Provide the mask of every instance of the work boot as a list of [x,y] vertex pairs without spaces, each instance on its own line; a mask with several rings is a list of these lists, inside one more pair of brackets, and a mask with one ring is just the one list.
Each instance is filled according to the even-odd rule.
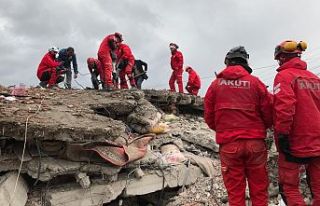
[[60,90],[61,88],[56,84],[52,85],[49,85],[48,88],[54,90]]
[[107,85],[104,84],[103,87],[102,91],[110,92],[114,90],[115,90],[113,86]]
[[39,84],[40,87],[43,88],[47,88],[47,82],[45,81],[41,81]]

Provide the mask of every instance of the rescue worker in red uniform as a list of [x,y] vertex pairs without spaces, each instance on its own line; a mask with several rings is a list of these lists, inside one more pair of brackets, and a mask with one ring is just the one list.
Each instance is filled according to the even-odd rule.
[[187,84],[186,89],[189,93],[190,94],[194,95],[198,95],[199,90],[201,87],[201,81],[199,76],[194,69],[192,69],[189,65],[185,70],[189,75],[188,81]]
[[279,157],[278,161],[280,194],[288,206],[306,206],[304,199],[299,190],[300,176],[300,170],[304,167],[307,174],[308,184],[311,190],[313,198],[313,206],[320,206],[320,80],[318,76],[307,70],[307,64],[300,59],[302,53],[307,47],[306,42],[285,41],[276,47],[274,57],[278,62],[280,66],[277,70],[278,72],[274,81],[274,123],[275,135],[279,153]]
[[272,96],[267,90],[266,86],[256,77],[251,74],[252,70],[248,64],[249,56],[244,47],[240,46],[232,49],[227,53],[225,60],[226,67],[222,72],[217,75],[217,79],[214,80],[206,93],[204,105],[205,111],[204,117],[208,126],[216,132],[216,141],[220,146],[220,151],[221,167],[223,178],[228,194],[229,206],[245,206],[245,199],[246,181],[247,179],[250,192],[250,196],[253,206],[268,206],[268,176],[266,167],[267,165],[267,151],[265,141],[266,133],[266,129],[272,127]]
[[38,67],[37,74],[38,79],[40,80],[40,84],[39,85],[43,88],[47,88],[47,87],[51,88],[56,87],[58,83],[62,82],[64,79],[63,75],[66,71],[62,68],[59,66],[63,65],[63,62],[58,62],[56,58],[56,56],[59,51],[58,47],[53,47],[48,50],[48,51],[44,56],[41,61]]
[[169,47],[171,51],[172,56],[171,57],[171,62],[172,74],[169,81],[170,91],[175,92],[176,92],[175,86],[175,82],[177,82],[179,90],[179,93],[183,93],[183,82],[182,78],[183,70],[183,56],[181,52],[177,50],[179,49],[178,45],[174,43],[170,43]]
[[128,89],[128,85],[127,83],[126,76],[127,76],[130,82],[131,87],[133,88],[137,87],[136,86],[135,80],[132,74],[133,72],[133,68],[135,63],[135,59],[129,46],[125,44],[121,43],[119,43],[118,46],[116,53],[117,58],[116,63],[116,65],[117,73],[120,79],[120,88],[123,89]]
[[113,85],[112,74],[113,70],[113,66],[112,61],[113,63],[113,58],[115,58],[115,52],[117,48],[117,43],[119,43],[123,41],[122,36],[121,34],[116,32],[115,34],[112,34],[105,37],[100,45],[98,52],[98,58],[102,65],[103,77],[103,79],[101,79],[103,83],[103,89],[107,91],[110,91],[114,89]]
[[100,80],[102,79],[104,74],[103,74],[101,62],[97,59],[93,58],[88,58],[87,61],[88,68],[91,75],[91,79],[94,89],[98,90],[99,88],[100,81],[99,82],[98,78],[100,75]]

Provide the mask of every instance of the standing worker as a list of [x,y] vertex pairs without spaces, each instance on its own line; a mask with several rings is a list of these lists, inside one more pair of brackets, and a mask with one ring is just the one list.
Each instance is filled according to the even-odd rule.
[[44,56],[41,61],[38,67],[37,74],[38,79],[40,80],[40,84],[39,85],[43,88],[53,88],[57,87],[57,83],[58,84],[64,80],[64,77],[61,75],[66,72],[60,67],[63,63],[64,62],[58,62],[56,59],[56,55],[58,54],[59,50],[57,47],[53,46],[48,51]]
[[103,89],[107,91],[111,91],[114,89],[112,76],[113,68],[112,59],[115,54],[115,52],[117,48],[117,43],[119,43],[123,41],[122,35],[120,33],[116,32],[105,37],[100,45],[98,52],[98,58],[102,65],[103,79],[101,79],[103,83]]
[[102,79],[103,79],[103,75],[101,63],[98,59],[92,58],[88,58],[87,61],[88,68],[91,75],[91,81],[93,85],[94,89],[98,90],[99,88],[100,81],[98,80],[99,75],[100,76],[100,80]]
[[301,60],[301,54],[307,47],[305,42],[297,42],[288,40],[283,42],[275,48],[274,58],[278,61],[280,67],[277,69],[278,73],[275,78],[274,83],[274,109],[275,119],[274,123],[275,135],[279,153],[278,165],[280,194],[288,206],[306,206],[304,199],[299,190],[300,178],[300,168],[304,167],[307,174],[308,184],[312,193],[313,199],[313,206],[320,206],[320,80],[318,76],[307,70],[307,63]]
[[134,78],[138,89],[141,89],[143,81],[148,79],[147,73],[148,67],[147,63],[141,60],[135,60],[135,65],[133,71]]
[[75,52],[73,47],[67,47],[69,48],[61,49],[59,52],[58,61],[63,62],[63,66],[66,70],[66,79],[65,88],[67,89],[71,89],[72,76],[71,63],[72,61],[72,65],[74,70],[74,78],[75,80],[78,76],[78,68],[76,56]]
[[118,46],[116,53],[117,58],[116,63],[117,74],[119,74],[120,82],[120,88],[123,89],[128,89],[128,85],[127,83],[126,76],[127,76],[130,82],[131,87],[134,88],[136,87],[135,80],[132,75],[133,69],[135,62],[135,60],[131,50],[129,46],[125,44],[121,43],[119,43]]
[[179,90],[179,93],[183,93],[183,82],[182,78],[183,70],[183,56],[181,52],[177,50],[179,49],[178,45],[174,43],[170,43],[169,47],[171,51],[172,56],[171,57],[171,62],[172,74],[169,81],[170,91],[175,92],[176,92],[175,86],[175,82],[177,82]]
[[268,189],[267,158],[267,151],[265,142],[266,134],[266,129],[272,127],[272,96],[267,90],[266,86],[256,77],[251,75],[252,71],[248,64],[249,55],[243,46],[232,48],[227,54],[225,60],[226,67],[222,72],[217,75],[217,79],[213,81],[206,94],[204,102],[205,114],[205,120],[209,127],[216,131],[216,142],[221,146],[219,151],[223,178],[228,194],[229,206],[245,206],[245,199],[246,182],[247,180],[250,192],[250,196],[253,206],[268,206]]
[[200,87],[201,89],[201,81],[199,76],[194,69],[192,69],[189,65],[185,70],[189,75],[188,81],[187,83],[186,90],[187,90],[189,94],[196,95],[197,97]]

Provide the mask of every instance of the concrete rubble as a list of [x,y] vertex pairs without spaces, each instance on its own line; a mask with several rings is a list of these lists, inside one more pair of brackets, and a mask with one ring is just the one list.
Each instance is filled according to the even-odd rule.
[[[125,206],[154,205],[160,206],[189,205],[228,205],[227,195],[222,180],[218,153],[219,147],[214,140],[214,133],[206,125],[203,118],[203,98],[158,90],[135,91],[131,90],[115,91],[110,93],[88,90],[43,90],[32,88],[28,90],[28,95],[9,101],[3,97],[10,97],[10,91],[5,87],[0,87],[0,171],[2,175],[0,181],[0,205],[7,205],[12,195],[19,196],[12,205],[45,206],[87,206],[103,205],[112,206],[121,205]],[[271,145],[269,160],[270,182],[270,205],[278,205],[280,196],[278,194],[276,164],[277,154]],[[15,194],[11,192],[21,165],[21,171]]]

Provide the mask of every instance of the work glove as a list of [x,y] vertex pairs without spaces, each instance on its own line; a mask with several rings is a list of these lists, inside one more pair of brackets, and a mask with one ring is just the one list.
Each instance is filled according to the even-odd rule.
[[308,163],[312,158],[308,157],[297,157],[292,155],[291,152],[289,140],[289,135],[283,134],[279,134],[278,136],[279,150],[285,155],[285,159],[290,162],[292,162],[302,164]]
[[291,154],[290,146],[289,141],[289,135],[283,134],[278,134],[278,140],[279,146],[279,150],[285,154]]
[[74,79],[77,79],[78,77],[78,73],[74,73]]

